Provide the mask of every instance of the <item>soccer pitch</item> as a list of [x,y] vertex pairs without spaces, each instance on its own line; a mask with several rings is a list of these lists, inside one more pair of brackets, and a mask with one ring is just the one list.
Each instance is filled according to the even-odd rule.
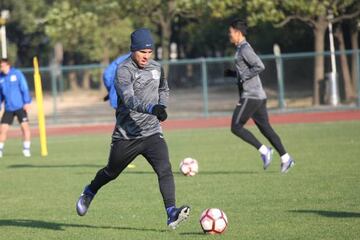
[[[176,183],[177,205],[188,204],[192,207],[190,219],[174,231],[167,230],[166,217],[156,177],[149,165],[141,156],[134,161],[136,168],[128,169],[114,181],[102,188],[94,200],[86,216],[82,217],[76,215],[75,204],[84,187],[107,161],[111,133],[99,135],[48,137],[49,157],[40,158],[38,139],[33,140],[33,156],[29,160],[21,156],[21,139],[11,139],[6,142],[4,156],[0,161],[0,239],[140,239],[328,239],[358,239],[360,235],[360,158],[360,121],[331,123],[274,125],[284,144],[296,161],[295,167],[287,174],[281,176],[279,156],[275,153],[273,163],[267,171],[263,171],[259,155],[254,149],[231,134],[228,128],[182,130],[165,131],[165,137],[168,144]],[[229,220],[229,227],[223,235],[213,237],[203,234],[199,224],[199,218],[202,211],[209,207],[221,208],[227,215]],[[199,160],[199,174],[194,177],[184,177],[178,172],[179,161],[189,156]],[[252,132],[267,143],[255,127],[251,127]]]

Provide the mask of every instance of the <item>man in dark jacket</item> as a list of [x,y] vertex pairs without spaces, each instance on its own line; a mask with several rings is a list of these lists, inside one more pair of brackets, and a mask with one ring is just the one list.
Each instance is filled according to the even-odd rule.
[[274,131],[269,122],[268,114],[266,106],[266,94],[263,88],[259,75],[265,68],[263,63],[246,40],[246,36],[247,26],[246,22],[239,20],[234,20],[229,27],[229,34],[230,42],[236,46],[237,50],[235,56],[235,71],[229,70],[225,70],[225,76],[231,76],[236,77],[239,90],[240,99],[234,111],[232,119],[231,130],[234,134],[253,146],[260,152],[263,163],[263,167],[266,171],[272,160],[273,152],[272,148],[263,145],[251,132],[243,127],[251,117],[261,132],[270,142],[280,155],[281,159],[281,164],[280,169],[281,173],[285,173],[293,166],[295,162],[286,151],[279,136]]
[[167,214],[167,223],[170,228],[175,229],[180,223],[188,218],[190,211],[190,207],[184,206],[177,208],[175,205],[175,185],[169,157],[168,149],[162,133],[160,122],[165,121],[167,117],[166,107],[168,102],[169,93],[169,89],[160,64],[150,58],[153,50],[153,42],[149,29],[141,28],[131,33],[131,56],[119,65],[117,71],[117,77],[115,81],[115,87],[118,98],[116,113],[116,125],[112,137],[112,141],[110,153],[107,166],[99,170],[94,178],[88,186],[86,186],[77,203],[76,207],[78,215],[82,216],[85,215],[93,198],[100,188],[115,178],[139,155],[143,155],[153,168],[157,175],[160,189]]

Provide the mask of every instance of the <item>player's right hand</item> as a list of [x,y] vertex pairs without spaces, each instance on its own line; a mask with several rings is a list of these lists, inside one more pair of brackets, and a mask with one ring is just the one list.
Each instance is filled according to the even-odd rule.
[[25,104],[23,107],[24,110],[28,113],[31,107],[31,105],[29,104]]
[[224,76],[227,77],[236,77],[236,71],[230,69],[226,69],[225,71],[224,69]]

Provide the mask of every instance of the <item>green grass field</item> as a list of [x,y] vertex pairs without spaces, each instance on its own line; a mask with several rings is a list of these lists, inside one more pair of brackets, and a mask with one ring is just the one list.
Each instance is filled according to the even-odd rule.
[[[98,135],[48,137],[49,157],[40,158],[38,139],[33,139],[33,157],[26,159],[21,155],[21,139],[11,139],[6,142],[4,157],[0,161],[0,239],[78,239],[242,239],[360,239],[360,122],[340,122],[336,123],[276,125],[276,129],[288,150],[296,160],[296,166],[286,175],[279,174],[280,162],[277,153],[271,167],[264,173],[258,152],[231,134],[228,128],[166,131],[165,134],[169,147],[175,177],[178,206],[184,203],[192,206],[191,218],[174,232],[166,228],[166,218],[161,197],[158,188],[157,179],[146,161],[141,156],[135,160],[136,168],[127,170],[114,181],[102,188],[94,200],[86,217],[78,217],[75,210],[75,203],[85,184],[89,183],[99,168],[106,164],[110,140],[110,133]],[[221,208],[228,215],[229,223],[227,231],[221,236],[203,235],[198,221],[201,211],[209,207]],[[194,177],[184,177],[178,173],[179,162],[188,155],[199,160],[200,173]],[[260,136],[256,128],[250,128],[253,132]]]

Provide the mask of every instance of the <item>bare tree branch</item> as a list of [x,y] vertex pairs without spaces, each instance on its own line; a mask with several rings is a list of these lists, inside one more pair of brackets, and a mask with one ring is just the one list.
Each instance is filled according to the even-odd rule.
[[174,1],[169,1],[168,4],[168,13],[170,18],[172,19],[177,14],[176,7],[176,2]]
[[339,17],[333,18],[335,19],[331,22],[334,23],[340,22],[347,19],[352,19],[357,17],[360,16],[360,9],[350,14],[340,15]]
[[330,3],[330,7],[336,5],[338,5],[339,1],[340,0],[334,0]]
[[161,11],[161,8],[157,8],[159,9],[156,9],[156,11],[154,11],[148,16],[152,15],[154,17],[150,17],[150,21],[155,24],[157,25],[158,24],[162,24],[165,20],[163,15]]
[[298,15],[291,15],[293,16],[289,16],[284,19],[284,20],[277,24],[275,24],[275,27],[282,27],[288,23],[292,20],[300,20],[308,24],[313,27],[316,25],[316,22],[312,19],[309,17],[305,17]]

